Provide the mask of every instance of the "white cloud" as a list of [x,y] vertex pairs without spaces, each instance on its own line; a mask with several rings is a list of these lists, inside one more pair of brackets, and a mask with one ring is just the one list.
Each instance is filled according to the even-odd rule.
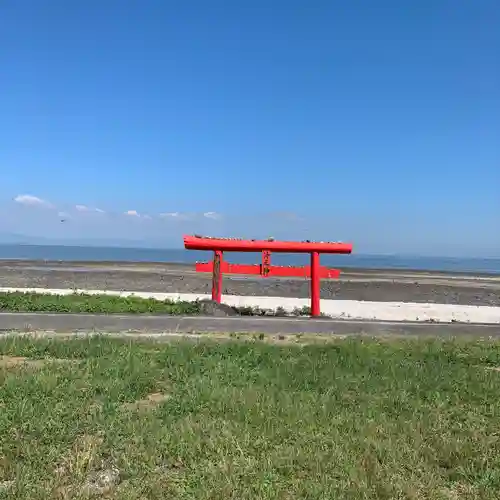
[[182,215],[178,212],[168,212],[166,213],[162,213],[161,212],[160,217],[165,218],[177,218],[181,216]]
[[129,210],[123,213],[126,215],[136,217],[140,217],[139,213],[135,210]]
[[70,216],[67,212],[61,211],[58,212],[58,217],[60,217],[62,219],[66,219],[70,218]]
[[209,211],[211,212],[206,212],[202,215],[206,218],[213,219],[213,220],[217,220],[221,218],[221,215],[215,212]]
[[75,209],[80,212],[91,212],[104,213],[104,210],[102,210],[98,208],[92,208],[85,205],[82,205],[78,204],[80,205],[75,205]]
[[14,198],[14,201],[18,203],[23,205],[37,207],[52,208],[53,206],[51,203],[38,197],[31,195],[19,195]]
[[193,218],[193,215],[188,213],[174,212],[168,212],[166,213],[161,213],[160,216],[161,218],[168,219],[183,221],[188,220]]
[[186,212],[165,212],[160,214],[161,219],[168,219],[180,221],[191,221],[197,218],[197,214],[196,213]]

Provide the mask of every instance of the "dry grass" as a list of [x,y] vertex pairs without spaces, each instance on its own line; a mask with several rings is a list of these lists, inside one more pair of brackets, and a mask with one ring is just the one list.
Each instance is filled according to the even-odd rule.
[[146,411],[154,409],[169,398],[168,394],[163,394],[159,392],[155,392],[147,395],[146,397],[130,403],[125,403],[124,408],[128,410],[135,411]]
[[18,356],[7,356],[0,356],[0,369],[30,368],[41,368],[46,365],[52,363],[71,363],[75,360],[51,358],[39,359],[32,359],[24,357]]

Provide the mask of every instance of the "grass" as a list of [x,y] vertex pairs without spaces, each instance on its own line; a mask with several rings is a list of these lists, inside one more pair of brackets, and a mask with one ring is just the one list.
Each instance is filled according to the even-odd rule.
[[109,295],[93,295],[81,293],[75,293],[67,295],[60,295],[26,292],[5,292],[0,294],[0,311],[19,312],[48,312],[71,313],[98,313],[111,314],[115,313],[160,314],[180,315],[185,314],[198,314],[200,310],[199,302],[178,301],[149,299],[131,296],[124,297]]
[[500,489],[500,373],[493,369],[500,365],[500,344],[489,342],[343,340],[323,345],[271,345],[263,342],[179,343],[128,342],[101,337],[64,341],[11,337],[0,340],[0,498],[34,499],[83,498],[90,493],[113,499],[237,499],[241,500],[330,499],[486,499],[497,500]]
[[[61,295],[30,292],[0,292],[0,311],[17,312],[39,312],[113,314],[156,314],[179,315],[195,315],[203,313],[201,301],[184,301],[162,300],[132,296],[124,297],[109,295],[93,295],[82,293],[75,293],[67,295]],[[246,307],[232,308],[242,316],[261,316],[265,315],[278,316],[288,316],[282,306],[273,311],[262,309],[258,307]],[[310,315],[310,307],[304,307],[300,309],[296,308],[291,315],[298,316],[305,316]]]

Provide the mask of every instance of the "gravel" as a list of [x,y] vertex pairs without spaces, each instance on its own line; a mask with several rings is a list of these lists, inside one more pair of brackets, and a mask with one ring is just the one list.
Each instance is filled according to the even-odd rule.
[[[47,263],[31,263],[27,261],[11,265],[7,262],[0,263],[0,287],[79,288],[84,289],[123,290],[154,292],[211,293],[211,276],[194,273],[190,266],[170,264],[148,266],[115,263],[102,267],[90,264],[79,264],[79,268],[63,267]],[[476,279],[441,273],[418,273],[395,271],[379,271],[346,270],[340,280],[324,280],[321,284],[321,297],[325,299],[359,300],[366,301],[414,302],[500,306],[500,279],[496,277]],[[309,281],[302,279],[262,279],[225,276],[224,280],[223,293],[231,295],[244,295],[280,297],[309,297]]]

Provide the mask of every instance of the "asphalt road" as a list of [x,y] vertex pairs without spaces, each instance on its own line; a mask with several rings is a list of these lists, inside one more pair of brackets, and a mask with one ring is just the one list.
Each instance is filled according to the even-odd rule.
[[49,331],[61,333],[82,332],[90,332],[150,334],[154,333],[169,334],[235,333],[294,334],[309,334],[387,336],[417,336],[456,337],[461,336],[472,337],[500,337],[500,325],[487,325],[454,323],[450,324],[397,322],[363,321],[320,319],[245,317],[189,317],[134,315],[53,314],[48,313],[0,313],[0,332],[6,333],[14,331],[26,332]]
[[[153,263],[73,262],[0,261],[0,287],[17,287],[70,288],[162,292],[211,293],[211,276],[195,273],[192,265]],[[321,298],[328,299],[417,302],[500,306],[500,275],[477,275],[434,272],[387,270],[366,270],[345,268],[340,280],[323,280],[321,286]],[[225,276],[223,293],[234,295],[298,297],[309,297],[309,281],[304,279],[280,279],[231,276]]]

